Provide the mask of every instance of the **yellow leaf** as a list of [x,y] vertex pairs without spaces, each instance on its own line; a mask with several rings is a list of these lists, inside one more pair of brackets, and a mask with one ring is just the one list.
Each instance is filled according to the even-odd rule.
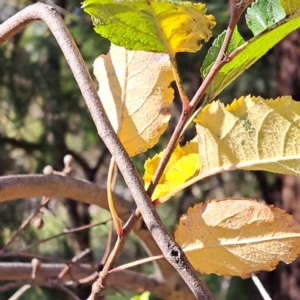
[[[182,148],[178,145],[174,151],[168,163],[152,196],[153,201],[154,200],[165,195],[170,192],[175,188],[182,184],[196,173],[200,168],[200,164],[198,152],[198,145],[197,141],[193,140]],[[152,159],[148,159],[145,163],[145,173],[143,177],[145,184],[145,188],[147,189],[151,181],[155,171],[164,152],[159,152],[161,153],[155,155]]]
[[283,8],[284,9],[286,14],[289,15],[295,12],[300,9],[300,4],[299,0],[280,0],[280,3]]
[[265,100],[260,97],[256,97],[246,96],[232,102],[233,103],[225,108],[220,102],[215,102],[205,107],[201,113],[195,119],[199,140],[201,144],[200,151],[200,159],[203,172],[217,168],[229,169],[264,170],[279,173],[300,175],[300,103],[292,100],[291,97],[284,97],[273,100]]
[[142,50],[152,52],[168,53],[172,58],[176,52],[197,52],[201,47],[202,40],[207,41],[211,36],[211,30],[216,24],[213,15],[205,15],[206,11],[205,5],[200,3],[194,3],[187,1],[153,0],[124,0],[120,1],[108,0],[85,0],[83,4],[84,10],[91,15],[95,28],[96,32],[107,38],[113,43],[130,50]]
[[165,54],[152,53],[140,51],[130,51],[112,44],[110,51],[107,55],[102,55],[97,58],[94,63],[94,72],[99,83],[99,94],[108,117],[126,150],[131,157],[152,147],[156,144],[167,126],[170,117],[169,108],[173,100],[174,92],[170,85],[173,80],[173,76],[169,56]]
[[179,6],[175,3],[167,3],[170,7],[166,10],[164,6],[166,3],[154,2],[151,4],[154,10],[157,15],[160,26],[166,41],[165,44],[170,46],[173,53],[182,52],[197,52],[201,47],[201,41],[203,40],[208,41],[211,36],[211,30],[215,25],[216,23],[212,15],[205,15],[206,10],[204,4],[198,3],[192,3],[187,1],[182,3],[185,5]]
[[150,298],[151,293],[148,291],[146,291],[140,295],[135,296],[130,299],[131,300],[149,300]]
[[264,270],[269,271],[273,270],[277,265],[280,260],[290,264],[300,252],[300,226],[295,219],[284,211],[254,200],[241,198],[237,199],[229,199],[210,201],[196,205],[188,210],[187,214],[182,216],[176,229],[175,236],[176,241],[181,245],[192,265],[200,272],[206,274],[213,273],[224,276],[239,276],[243,278],[249,277],[252,273]]

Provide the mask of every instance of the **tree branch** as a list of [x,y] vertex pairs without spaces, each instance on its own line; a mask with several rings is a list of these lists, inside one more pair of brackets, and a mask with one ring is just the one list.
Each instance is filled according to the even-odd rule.
[[[91,114],[100,136],[111,153],[114,158],[135,201],[140,211],[149,230],[165,257],[178,272],[188,285],[198,299],[213,299],[210,293],[189,262],[185,254],[164,226],[155,209],[150,198],[145,190],[141,179],[124,148],[120,142],[109,121],[100,100],[94,84],[80,53],[73,39],[58,12],[54,8],[40,3],[26,7],[26,8],[9,19],[0,26],[0,44],[15,34],[31,22],[37,20],[43,20],[47,25],[56,39],[71,69]],[[92,292],[94,299],[99,299],[100,293],[100,287],[94,284]]]
[[[107,281],[107,285],[111,287],[116,287],[135,292],[142,292],[148,290],[159,298],[172,300],[174,295],[167,283],[159,280],[154,275],[147,275],[132,271],[126,270],[121,272],[110,274]],[[6,263],[0,262],[0,281],[6,281],[27,282],[31,277],[32,267],[31,263]],[[51,278],[56,278],[65,266],[64,264],[42,263],[36,271],[34,284],[42,286],[49,286],[45,283]],[[69,271],[60,279],[68,286],[80,283],[80,279],[87,277],[95,272],[89,264],[82,264],[80,265],[71,265]],[[181,300],[190,298],[185,297]],[[14,284],[11,288],[15,288]]]
[[[91,182],[57,174],[44,175],[24,175],[4,176],[0,177],[0,203],[22,198],[40,197],[59,198],[68,198],[88,204],[98,205],[104,209],[108,210],[107,191],[103,188],[96,184]],[[167,261],[163,259],[154,263],[158,266],[162,278],[168,279],[168,285],[180,287],[179,290],[185,295],[185,300],[189,298],[190,292],[186,285],[180,284],[176,273]],[[149,231],[143,228],[141,220],[134,226],[134,232],[139,238],[147,251],[148,255],[158,255],[162,253],[154,241]],[[119,216],[125,221],[129,218],[134,208],[132,204],[123,199],[116,194],[113,194],[114,202]]]

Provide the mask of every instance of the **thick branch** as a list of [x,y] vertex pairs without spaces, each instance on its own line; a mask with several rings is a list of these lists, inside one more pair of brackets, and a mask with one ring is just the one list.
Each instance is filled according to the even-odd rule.
[[[83,96],[86,102],[100,136],[111,153],[114,158],[135,201],[143,217],[146,224],[165,257],[179,273],[186,282],[198,299],[212,299],[211,295],[190,264],[182,250],[164,226],[153,206],[150,198],[145,190],[141,179],[129,157],[113,129],[106,115],[94,85],[80,53],[72,37],[68,31],[59,13],[53,8],[41,3],[37,3],[22,10],[0,26],[0,43],[2,43],[32,21],[41,19],[46,23],[56,39],[68,62]],[[99,299],[100,287],[94,285],[93,290],[94,298]]]
[[[162,282],[155,278],[155,276],[143,274],[142,273],[126,270],[121,272],[112,274],[108,277],[107,284],[109,286],[136,292],[140,292],[148,290],[159,298],[166,299],[173,299],[168,296],[173,293],[166,284],[167,283]],[[32,267],[31,263],[6,263],[0,262],[0,281],[27,281],[31,279]],[[50,278],[52,279],[56,278],[65,266],[64,264],[42,263],[40,267],[37,268],[35,275],[35,284],[42,286],[44,286]],[[69,281],[77,281],[90,275],[95,271],[87,264],[81,265],[72,265],[69,270],[62,279],[64,282]]]
[[[52,198],[67,198],[79,201],[84,203],[97,205],[107,210],[108,211],[107,190],[94,183],[66,176],[52,174],[50,175],[22,175],[6,176],[0,177],[0,203],[12,200],[23,198],[42,197],[44,196]],[[134,228],[134,232],[139,238],[144,245],[149,255],[159,255],[161,252],[148,230],[144,229],[139,221]],[[133,207],[130,203],[115,194],[113,194],[114,202],[119,216],[125,221],[130,217]],[[178,284],[178,279],[174,270],[165,260],[160,260],[155,264],[157,264],[163,277],[169,280],[168,284],[173,285],[169,283]],[[186,286],[182,285],[181,288],[181,292],[188,295],[189,291]]]
[[[0,202],[19,199],[21,198],[42,197],[68,198],[89,204],[95,204],[107,210],[109,209],[107,202],[106,189],[99,186],[99,185],[83,180],[78,179],[71,177],[54,174],[46,175],[22,175],[4,176],[0,177]],[[114,193],[114,200],[120,215],[125,216],[125,218],[129,217],[133,208],[131,204],[118,196]]]

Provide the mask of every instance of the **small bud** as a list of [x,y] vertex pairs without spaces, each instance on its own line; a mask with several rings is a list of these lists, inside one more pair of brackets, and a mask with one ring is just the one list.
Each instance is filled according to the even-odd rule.
[[52,166],[48,165],[46,166],[45,166],[43,170],[43,174],[48,175],[52,174],[53,173],[53,169]]
[[35,258],[33,258],[31,262],[31,264],[33,268],[37,268],[40,267],[41,263],[39,259]]
[[68,154],[69,155],[65,155],[63,160],[65,165],[65,166],[69,166],[73,163],[74,159],[72,155]]
[[34,220],[33,225],[36,229],[40,229],[43,228],[44,224],[44,221],[42,217],[38,217],[38,218]]
[[37,258],[33,258],[31,262],[32,267],[31,278],[31,279],[35,279],[36,277],[36,272],[37,270],[41,265],[40,259],[39,261]]

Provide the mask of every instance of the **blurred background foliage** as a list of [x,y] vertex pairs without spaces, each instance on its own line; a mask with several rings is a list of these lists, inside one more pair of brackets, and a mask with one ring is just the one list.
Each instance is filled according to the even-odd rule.
[[[66,154],[72,154],[75,160],[74,165],[75,176],[105,185],[110,155],[99,138],[88,111],[70,70],[55,40],[43,22],[36,22],[31,24],[0,47],[0,175],[40,173],[46,165],[50,165],[56,170],[63,170],[63,159]],[[239,196],[263,199],[267,197],[267,190],[262,188],[263,183],[271,187],[276,181],[275,175],[250,172],[231,172],[209,178],[185,191],[180,195],[157,209],[167,227],[173,231],[178,219],[192,204],[209,199]],[[17,250],[37,240],[57,234],[64,230],[87,224],[107,221],[111,214],[97,207],[75,202],[69,199],[52,199],[37,218],[43,218],[44,228],[38,229],[34,224],[21,233],[11,248]],[[58,0],[51,2],[59,7],[66,24],[74,38],[90,71],[94,60],[97,56],[108,51],[109,43],[94,32],[90,18],[80,8],[80,0]],[[70,235],[63,236],[31,249],[31,253],[38,253],[55,258],[69,259],[87,247],[94,250],[85,260],[101,260],[105,249],[108,230],[108,223]],[[224,103],[230,103],[234,98],[249,94],[270,97],[276,95],[276,80],[274,80],[274,68],[278,68],[278,62],[273,50],[242,75],[219,96]],[[202,277],[218,299],[261,299],[251,281],[237,278],[225,278],[212,275]],[[0,204],[0,248],[41,199],[22,199]],[[199,71],[205,54],[212,42],[213,38],[197,54],[178,53],[178,64],[185,88],[189,96],[193,95],[201,83]],[[177,96],[171,111],[173,116],[170,125],[158,145],[133,159],[138,171],[142,176],[144,161],[165,147],[180,114],[181,105]],[[218,23],[213,32],[214,38],[223,31],[229,18],[228,0],[206,0],[208,12],[214,15]],[[0,0],[0,23],[35,1]],[[20,299],[68,299],[67,295],[59,291],[35,287],[25,293]],[[118,263],[131,261],[145,256],[145,252],[133,236],[127,243]],[[115,190],[129,201],[133,201],[123,182],[120,178]],[[239,29],[245,39],[251,38],[251,34],[245,25],[244,17],[240,20]],[[132,295],[122,293],[116,289],[110,292],[117,299],[129,299]],[[152,272],[151,264],[136,268],[144,272]],[[0,300],[8,298],[14,290],[0,294]],[[182,143],[196,135],[192,128]],[[90,287],[82,291],[83,299],[89,291]],[[30,261],[18,257],[17,261]]]

